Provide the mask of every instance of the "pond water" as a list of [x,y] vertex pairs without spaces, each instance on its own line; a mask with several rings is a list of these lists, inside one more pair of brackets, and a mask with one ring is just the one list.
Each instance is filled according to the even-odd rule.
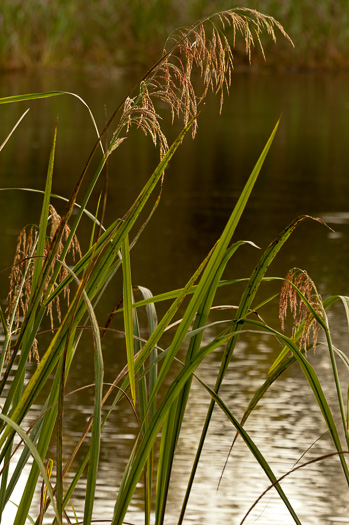
[[[257,158],[280,115],[281,121],[277,135],[234,238],[251,240],[264,249],[291,220],[301,214],[322,217],[334,232],[309,219],[298,228],[270,267],[269,274],[282,277],[294,266],[306,269],[317,285],[322,296],[348,293],[349,233],[349,74],[243,74],[234,76],[230,97],[226,97],[222,115],[218,116],[218,101],[210,97],[201,114],[198,135],[194,142],[188,136],[167,170],[162,197],[158,210],[132,252],[133,280],[157,293],[182,286],[216,241]],[[26,107],[32,108],[0,156],[0,187],[32,187],[43,190],[54,126],[59,113],[54,192],[68,197],[96,139],[86,109],[76,98],[66,96],[33,103],[1,106],[1,142]],[[250,418],[246,427],[279,477],[287,473],[315,441],[324,434],[304,456],[302,462],[332,452],[332,446],[312,393],[298,367],[294,365],[272,388]],[[218,408],[214,416],[184,523],[209,525],[227,522],[238,525],[249,508],[270,483],[242,442],[238,440],[229,459],[218,492],[217,486],[234,434],[234,430]],[[282,484],[303,524],[332,525],[349,523],[348,490],[337,457],[309,465],[292,474]],[[0,96],[57,89],[78,93],[90,105],[100,127],[133,83],[128,77],[90,78],[79,76],[10,76],[0,77]],[[275,340],[253,335],[241,340],[220,393],[233,414],[239,417],[278,354],[279,348]],[[149,141],[138,134],[123,144],[110,163],[106,224],[126,211],[157,161],[157,154]],[[132,445],[137,427],[126,405],[121,403],[105,426],[95,511],[95,517],[108,520],[111,516],[121,472]],[[198,384],[194,384],[175,465],[176,474],[171,486],[166,525],[175,525],[209,399]],[[1,271],[11,264],[18,232],[26,224],[39,221],[41,196],[25,192],[0,192],[1,220]],[[276,494],[270,490],[248,517],[246,523],[287,525],[294,522]],[[67,447],[72,448],[88,416],[85,392],[66,408],[65,435]],[[251,247],[243,247],[227,268],[227,278],[248,277],[260,255]],[[309,358],[319,374],[337,418],[337,410],[329,360],[324,346]],[[76,353],[70,389],[90,383],[94,358],[91,350]],[[115,377],[124,363],[124,356],[117,355],[117,336],[105,343],[104,352],[107,382]],[[345,317],[339,305],[328,314],[337,345],[349,355]],[[200,368],[199,376],[211,385],[220,360],[218,353],[209,357]],[[142,523],[141,501],[135,498],[126,520],[137,525]],[[279,330],[276,306],[263,311],[264,318]],[[102,308],[107,313],[119,297],[120,289],[114,287]],[[218,297],[222,304],[239,300],[240,288],[232,297],[230,289]],[[6,271],[0,274],[1,302],[5,300],[7,289]],[[266,284],[262,292],[266,297],[278,291],[276,284]],[[77,511],[84,505],[82,486],[74,505]],[[348,375],[345,369],[342,373],[343,386],[348,385]],[[168,132],[174,138],[179,126]],[[91,371],[86,366],[86,355],[90,359]]]

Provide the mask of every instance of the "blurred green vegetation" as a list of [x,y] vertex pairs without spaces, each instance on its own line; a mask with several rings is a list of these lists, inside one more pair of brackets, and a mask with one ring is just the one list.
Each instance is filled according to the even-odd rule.
[[[61,0],[54,2],[47,0],[0,0],[0,69],[31,69],[37,67],[72,68],[95,68],[144,65],[150,65],[159,57],[168,35],[179,26],[186,26],[207,15],[220,10],[236,7],[230,0],[112,0]],[[268,53],[267,66],[289,69],[318,68],[349,68],[349,5],[347,0],[243,0],[238,6],[256,9],[277,19],[285,28],[295,43],[295,50],[281,38],[278,47],[264,38],[263,43]],[[258,53],[253,62],[257,65],[262,61],[262,55]]]

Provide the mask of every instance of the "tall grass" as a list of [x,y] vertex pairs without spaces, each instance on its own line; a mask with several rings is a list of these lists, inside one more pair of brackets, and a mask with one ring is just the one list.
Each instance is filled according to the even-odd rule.
[[[230,86],[233,66],[232,46],[240,35],[249,59],[254,44],[260,45],[263,30],[275,40],[276,29],[288,38],[281,25],[272,18],[246,9],[223,11],[171,36],[168,50],[144,76],[137,87],[117,108],[98,138],[60,218],[54,207],[52,189],[57,133],[55,128],[38,226],[24,227],[19,238],[10,277],[10,290],[5,311],[0,309],[3,338],[0,391],[4,399],[0,419],[0,461],[1,465],[0,514],[10,502],[23,470],[30,469],[14,521],[16,525],[24,524],[29,517],[36,524],[41,524],[49,509],[54,511],[53,523],[74,522],[69,505],[75,498],[75,492],[86,476],[84,510],[81,519],[84,524],[92,523],[104,424],[120,400],[126,397],[139,423],[138,433],[115,495],[112,525],[123,523],[139,482],[143,476],[145,523],[165,524],[173,462],[193,379],[201,381],[211,400],[182,506],[177,509],[178,523],[182,523],[214,406],[218,405],[242,438],[285,504],[295,523],[302,523],[265,458],[243,426],[255,405],[272,383],[292,362],[298,362],[314,394],[332,438],[334,450],[339,455],[344,477],[349,484],[349,472],[344,452],[348,446],[348,419],[336,364],[338,356],[348,365],[346,356],[333,346],[325,309],[339,298],[322,302],[313,283],[306,273],[294,270],[287,276],[281,297],[281,316],[284,321],[289,304],[295,318],[295,329],[289,336],[251,317],[263,307],[256,300],[257,291],[265,283],[268,267],[297,226],[309,217],[299,217],[286,227],[261,256],[245,287],[235,315],[216,324],[221,330],[209,337],[210,314],[219,286],[233,286],[237,282],[222,280],[225,269],[238,249],[248,241],[235,241],[234,234],[277,131],[276,124],[218,240],[184,287],[157,295],[132,282],[132,249],[158,205],[166,167],[188,133],[195,136],[201,103],[210,89],[222,98]],[[89,202],[109,157],[121,146],[132,126],[149,135],[160,151],[160,161],[126,214],[109,225],[103,225],[105,199],[101,199],[96,213],[88,209]],[[262,388],[258,391],[240,423],[218,394],[239,338],[256,329],[277,337],[285,347]],[[65,389],[75,354],[85,350],[80,338],[87,329],[91,335],[90,344],[94,351],[94,400],[89,419],[73,452],[67,456],[63,441],[64,409],[69,400]],[[325,332],[341,416],[341,425],[336,425],[318,377],[306,358],[310,329],[316,334],[319,327]],[[127,364],[111,385],[105,385],[102,337],[117,317],[122,317],[124,328],[124,346]],[[105,321],[97,318],[96,307],[118,274],[122,281],[119,305]],[[224,350],[213,390],[194,374],[207,355],[220,348]],[[182,118],[183,129],[171,146],[167,142],[156,107],[158,101],[169,108],[172,118]],[[85,213],[91,220],[90,242],[85,252],[81,254],[78,240],[80,220]],[[20,95],[0,99],[2,104],[64,95],[61,91]],[[40,341],[40,330],[47,315],[53,331],[45,344]],[[40,510],[33,514],[32,503],[41,485]],[[41,401],[41,415],[33,422],[31,418],[33,407]],[[164,334],[175,320],[174,333],[166,347]],[[57,442],[55,458],[47,456],[53,438]],[[195,69],[201,74],[201,88],[192,80]],[[94,171],[90,160],[99,154],[99,164]],[[142,308],[146,310],[147,326],[142,326]],[[105,145],[104,137],[112,129],[112,139]],[[78,451],[83,453],[77,467],[74,460]],[[185,347],[187,351],[178,368],[179,356]],[[341,445],[340,429],[344,432],[345,448]],[[158,315],[158,303],[164,306],[162,316]],[[22,441],[22,453],[18,453],[18,438]],[[349,300],[342,297],[347,313]]]
[[174,20],[179,24],[183,22],[180,6],[170,0],[154,0],[147,2],[140,0],[131,0],[127,2],[112,1],[94,1],[87,3],[82,0],[62,0],[58,5],[48,1],[30,0],[24,4],[18,0],[0,0],[0,68],[6,68],[61,67],[79,67],[84,64],[90,64],[94,66],[132,65],[153,59],[158,56],[158,51],[161,47],[168,33],[176,27]]

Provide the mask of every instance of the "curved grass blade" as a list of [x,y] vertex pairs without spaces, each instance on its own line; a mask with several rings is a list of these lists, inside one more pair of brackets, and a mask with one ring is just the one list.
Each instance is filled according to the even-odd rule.
[[277,479],[269,465],[260,451],[248,434],[230,411],[223,401],[205,382],[201,381],[199,377],[195,377],[200,383],[209,393],[212,398],[235,427],[256,459],[277,491],[280,497],[289,511],[294,521],[299,525],[302,525],[299,519]]
[[14,95],[0,98],[0,104],[3,104],[19,102],[31,100],[41,99],[53,97],[65,94],[67,93],[63,91],[50,91],[52,92],[35,93],[18,95]]
[[[128,465],[127,472],[124,476],[122,484],[122,488],[119,492],[114,514],[112,525],[121,525],[136,486],[146,461],[146,459],[154,443],[158,433],[166,418],[170,408],[182,390],[185,384],[206,356],[213,352],[217,348],[225,344],[233,335],[232,333],[217,338],[208,345],[201,348],[191,362],[183,365],[183,368],[171,385],[154,417],[151,422],[138,448],[133,461]],[[254,447],[254,454],[259,455],[258,447]],[[261,460],[265,468],[270,472],[268,465]],[[234,419],[234,421],[239,428],[239,423]],[[248,436],[243,428],[244,436]],[[271,474],[273,480],[277,479]],[[301,524],[297,520],[296,523]]]
[[[172,290],[137,301],[133,302],[133,308],[139,308],[150,304],[154,304],[167,301],[174,300],[183,292],[184,288],[180,288],[178,289]],[[224,280],[220,281],[217,287],[221,287],[248,281],[248,278],[239,278],[241,279]],[[199,285],[194,284],[191,288],[187,295],[192,295],[195,291]],[[116,310],[112,313],[122,313],[123,310],[122,307]]]
[[100,134],[93,114],[90,108],[86,102],[78,95],[72,92],[62,91],[49,91],[51,92],[34,93],[28,94],[16,95],[5,97],[0,98],[0,104],[14,103],[32,100],[44,99],[64,95],[69,95],[74,97],[78,99],[87,109],[97,134],[102,152],[104,154],[103,144],[100,139]]
[[[147,315],[149,331],[150,336],[155,330],[158,324],[158,319],[154,301],[152,302],[153,296],[150,290],[142,286],[137,286],[138,289],[146,300],[149,301],[145,306],[146,306]],[[155,346],[150,354],[149,359],[150,372],[149,375],[149,389],[150,393],[151,393],[155,384],[157,376],[157,366],[153,366],[157,358],[157,350]],[[151,417],[156,405],[154,404],[149,407],[149,413]]]
[[[293,355],[284,360],[276,367],[273,370],[268,376],[266,380],[262,385],[256,392],[249,403],[240,421],[240,426],[243,426],[246,422],[248,418],[264,395],[270,387],[283,372],[296,362],[296,359]],[[226,460],[222,470],[218,484],[218,488],[219,487],[230,456],[234,445],[240,432],[237,432],[235,435],[226,458]],[[289,353],[289,349],[287,347],[287,353]]]
[[[21,187],[12,187],[8,188],[0,188],[0,191],[22,191],[42,194],[46,193],[43,190],[31,188]],[[104,231],[106,231],[104,227],[98,220],[95,216],[95,215],[90,212],[85,208],[83,212],[89,219]],[[54,193],[51,193],[50,197],[58,199],[67,203],[70,201],[67,198]],[[74,206],[77,208],[81,208],[81,207],[78,203],[74,202]]]
[[149,424],[135,452],[134,457],[129,462],[124,474],[115,507],[112,525],[121,525],[131,499],[148,457],[151,451],[158,434],[167,416],[171,406],[175,401],[186,382],[205,357],[226,342],[232,335],[229,334],[221,338],[216,339],[208,345],[201,349],[191,363],[186,365],[172,382],[164,398]]
[[[293,468],[288,472],[282,476],[278,478],[277,482],[280,482],[287,477],[298,470],[320,461],[337,456],[343,454],[349,454],[349,451],[343,451],[342,453],[336,452],[328,454],[315,458]],[[274,483],[268,487],[257,499],[249,509],[245,515],[240,523],[242,525],[246,520],[248,516],[257,504],[264,496],[270,490],[276,485]]]
[[[4,498],[1,502],[1,509],[5,509],[4,508],[6,504],[10,499],[17,485],[20,477],[25,466],[28,462],[30,455],[30,449],[25,446],[19,458],[16,462],[16,466],[6,487]],[[34,446],[36,445],[42,425],[42,418],[40,418],[35,424],[31,431],[29,436]]]
[[[315,371],[303,354],[298,348],[294,341],[283,334],[264,324],[259,321],[249,319],[245,319],[245,324],[262,328],[263,330],[277,336],[289,348],[299,364],[313,392],[316,399],[337,451],[341,453],[343,452],[337,428],[330,408],[325,395],[323,391],[319,380]],[[340,458],[344,474],[349,486],[349,471],[344,456],[340,454]]]
[[[323,224],[323,220],[305,215],[297,218],[289,224],[266,250],[252,274],[244,291],[233,326],[235,330],[234,335],[229,341],[223,355],[219,372],[216,381],[214,391],[218,393],[233,353],[245,320],[249,314],[252,303],[269,266],[281,248],[299,224],[304,220],[308,218],[315,220]],[[178,525],[182,524],[186,508],[203,447],[214,408],[214,401],[212,400],[208,409],[200,440],[182,506],[181,514],[179,518]]]
[[[148,371],[144,370],[145,366],[143,365],[141,374],[138,374],[139,381],[140,403],[141,418],[145,429],[148,425],[156,409],[155,399],[149,406],[148,399],[152,392],[157,378],[158,365],[157,364],[157,349],[155,346],[150,353]],[[151,521],[152,493],[153,471],[153,451],[150,452],[144,471],[144,482],[145,520],[145,525],[149,525]],[[150,303],[145,306],[146,310],[149,330],[149,336],[153,333],[158,323],[157,315],[154,303]],[[152,295],[149,289],[139,286],[137,288],[144,298],[151,299]],[[135,343],[137,350],[137,354],[141,349],[141,343],[136,340]],[[138,322],[137,310],[133,309],[134,316]],[[148,376],[148,389],[146,380]],[[137,335],[140,335],[139,330]]]
[[345,311],[347,319],[348,329],[348,334],[349,332],[349,297],[347,296],[335,296],[337,297],[342,301]]
[[334,350],[341,359],[349,371],[349,359],[348,357],[343,351],[338,348],[334,346],[333,347]]
[[[7,416],[0,414],[0,419],[3,419],[7,424],[11,426],[14,430],[21,438],[29,449],[34,459],[37,464],[46,485],[47,491],[51,499],[52,504],[58,523],[61,525],[61,521],[54,502],[53,494],[49,479],[47,475],[45,466],[43,464],[40,456],[35,446],[29,437],[26,432]],[[19,512],[21,509],[19,505]]]

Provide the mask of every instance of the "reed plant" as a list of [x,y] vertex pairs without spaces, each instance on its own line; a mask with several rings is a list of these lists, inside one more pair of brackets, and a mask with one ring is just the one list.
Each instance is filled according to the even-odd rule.
[[[255,300],[259,288],[273,278],[265,276],[269,266],[296,227],[308,217],[298,217],[282,231],[261,256],[249,279],[223,280],[224,271],[239,248],[249,241],[235,241],[234,234],[276,133],[277,123],[255,165],[221,235],[207,256],[183,287],[154,296],[149,290],[132,282],[132,249],[158,206],[166,167],[187,134],[196,135],[201,103],[211,89],[222,100],[232,84],[234,40],[241,35],[249,60],[254,46],[262,46],[261,37],[264,31],[275,41],[277,31],[290,40],[281,25],[273,18],[248,9],[233,9],[221,12],[171,36],[163,55],[117,108],[101,133],[97,130],[96,144],[69,198],[53,195],[52,190],[57,133],[55,128],[38,226],[26,226],[20,233],[10,277],[10,287],[6,308],[0,310],[3,341],[0,361],[2,408],[0,416],[0,514],[11,504],[11,498],[23,472],[29,470],[14,520],[15,525],[24,525],[28,519],[38,525],[53,511],[52,523],[92,523],[104,424],[122,398],[127,399],[139,423],[137,436],[115,494],[112,525],[123,523],[140,479],[144,488],[144,523],[167,523],[167,507],[173,463],[193,380],[201,382],[211,400],[182,506],[178,510],[178,524],[183,522],[192,485],[215,404],[221,409],[257,460],[297,524],[301,521],[267,461],[244,427],[244,423],[261,397],[287,367],[297,361],[313,392],[329,431],[347,483],[349,474],[345,453],[348,447],[348,415],[339,380],[336,360],[338,356],[348,365],[347,356],[333,345],[325,311],[338,297],[322,301],[314,284],[306,273],[294,269],[283,281],[279,314],[283,323],[289,307],[294,315],[294,330],[289,336],[261,321],[259,312],[267,301],[277,300],[274,296],[260,304]],[[102,195],[96,212],[89,210],[89,203],[108,160],[127,138],[131,127],[141,130],[159,147],[159,163],[126,213],[108,225],[104,224],[105,200]],[[219,391],[239,339],[256,330],[276,336],[284,348],[262,387],[255,395],[240,422],[220,397]],[[89,331],[94,357],[94,400],[87,423],[72,453],[66,454],[63,438],[64,409],[70,401],[66,388],[76,353],[85,351],[80,338]],[[305,355],[309,345],[316,344],[318,329],[324,330],[334,376],[341,416],[341,425],[336,425],[318,377]],[[109,386],[104,383],[103,338],[120,316],[123,322],[123,336],[126,365]],[[217,331],[210,337],[210,314],[219,288],[233,286],[238,282],[246,283],[240,302],[231,318],[216,322]],[[224,348],[214,389],[201,380],[195,371],[211,352]],[[158,101],[169,108],[172,119],[181,118],[184,127],[172,144],[168,143],[157,108]],[[97,307],[118,275],[121,279],[120,300],[106,320],[99,319]],[[12,103],[71,94],[56,91],[0,98],[0,104]],[[82,517],[78,517],[68,509],[85,475],[87,479]],[[82,254],[79,243],[79,228],[83,215],[91,220],[90,242]],[[47,315],[51,326],[51,335],[43,342],[40,334]],[[54,204],[59,198],[67,203],[60,217]],[[47,454],[53,438],[57,444],[54,459]],[[39,491],[39,511],[34,515],[32,504]],[[33,406],[40,402],[40,416],[32,419]],[[201,84],[193,77],[196,70],[200,73]],[[146,326],[142,325],[142,310],[146,312]],[[342,446],[340,436],[341,426],[346,444]],[[167,344],[169,327],[175,331]],[[347,314],[349,299],[342,297]],[[0,148],[11,138],[19,121]],[[100,156],[96,169],[91,159]],[[107,131],[112,131],[111,139],[105,142]],[[74,461],[79,451],[82,455],[78,463]],[[97,127],[91,111],[92,124]]]

